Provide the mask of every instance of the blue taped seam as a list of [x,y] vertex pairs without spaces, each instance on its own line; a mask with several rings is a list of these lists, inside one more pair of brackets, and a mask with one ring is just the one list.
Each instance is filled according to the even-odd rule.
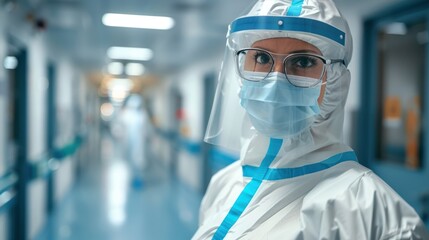
[[293,0],[292,4],[291,5],[288,10],[286,15],[289,16],[298,16],[300,15],[302,10],[303,0]]
[[337,28],[333,26],[323,22],[311,19],[286,16],[251,16],[239,18],[232,22],[230,26],[230,30],[229,34],[231,34],[242,31],[253,30],[267,30],[288,31],[301,32],[313,34],[321,36],[327,38],[344,46],[346,37],[344,32]]
[[228,232],[231,228],[237,221],[256,193],[261,183],[267,172],[269,166],[277,155],[284,140],[271,138],[268,150],[260,166],[256,175],[245,187],[220,225],[216,231],[212,239],[217,240],[224,239]]
[[258,189],[262,182],[259,180],[251,180],[242,191],[234,204],[215,233],[212,239],[217,240],[224,239],[228,232],[231,228],[237,221],[248,205]]
[[[316,163],[294,168],[269,168],[265,175],[265,177],[261,180],[269,180],[271,181],[292,178],[325,170],[338,164],[347,161],[357,161],[357,157],[353,151],[348,151],[350,152],[345,152],[337,154],[321,162]],[[249,166],[243,166],[243,176],[248,177],[258,176],[259,169],[257,167]]]

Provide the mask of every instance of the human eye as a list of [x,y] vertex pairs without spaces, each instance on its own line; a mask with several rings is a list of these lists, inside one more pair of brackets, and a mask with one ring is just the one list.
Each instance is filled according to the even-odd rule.
[[293,67],[293,68],[297,68],[306,69],[316,67],[320,64],[320,60],[318,58],[311,56],[305,56],[302,55],[293,57],[289,60],[289,65]]
[[268,53],[260,51],[256,51],[254,55],[254,59],[257,64],[262,64],[260,65],[269,64],[271,61],[271,57]]

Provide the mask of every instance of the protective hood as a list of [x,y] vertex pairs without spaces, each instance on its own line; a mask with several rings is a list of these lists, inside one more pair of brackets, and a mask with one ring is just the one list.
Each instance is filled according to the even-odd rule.
[[343,59],[345,64],[337,64],[327,65],[326,72],[326,87],[323,99],[320,105],[320,113],[313,118],[310,126],[298,134],[291,136],[282,136],[282,146],[270,167],[293,167],[321,161],[339,152],[349,151],[351,149],[343,144],[343,131],[344,109],[350,82],[350,74],[347,67],[352,55],[352,40],[347,22],[343,18],[331,0],[261,0],[256,2],[250,12],[244,16],[238,18],[230,24],[227,39],[226,49],[214,102],[206,134],[205,141],[236,152],[240,151],[240,156],[243,165],[259,166],[268,149],[271,137],[260,133],[252,124],[246,111],[240,104],[239,93],[242,86],[242,80],[237,72],[235,58],[236,52],[242,49],[251,47],[256,41],[273,38],[291,38],[298,39],[311,44],[318,48],[324,57],[332,59]]

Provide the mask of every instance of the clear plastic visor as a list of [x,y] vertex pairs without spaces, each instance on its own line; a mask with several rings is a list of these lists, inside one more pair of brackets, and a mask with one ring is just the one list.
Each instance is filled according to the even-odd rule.
[[222,63],[220,74],[218,79],[218,83],[214,101],[204,140],[208,143],[220,146],[229,150],[236,152],[240,151],[240,139],[243,133],[243,123],[246,117],[245,110],[240,105],[239,93],[240,85],[240,77],[236,70],[236,64],[234,58],[236,53],[226,45],[224,59]]

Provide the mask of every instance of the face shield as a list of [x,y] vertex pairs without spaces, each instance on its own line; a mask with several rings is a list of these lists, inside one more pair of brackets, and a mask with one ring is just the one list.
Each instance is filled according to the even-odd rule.
[[[331,1],[311,1],[261,0],[256,3],[248,14],[235,20],[230,24],[227,39],[226,47],[213,106],[204,141],[235,151],[239,151],[242,145],[251,138],[260,137],[291,139],[310,135],[311,128],[315,123],[327,120],[324,116],[328,113],[334,111],[333,107],[336,101],[344,101],[336,96],[334,101],[319,103],[318,98],[324,83],[329,93],[334,91],[334,83],[344,71],[351,58],[351,38],[347,24]],[[286,48],[284,39],[302,42],[315,48],[315,52],[309,53],[305,51],[292,52],[288,51],[280,53],[271,51]],[[260,45],[268,40],[274,40],[272,45]],[[342,91],[348,91],[348,83],[341,86]],[[304,65],[307,69],[302,71]],[[324,104],[328,106],[318,106]]]

